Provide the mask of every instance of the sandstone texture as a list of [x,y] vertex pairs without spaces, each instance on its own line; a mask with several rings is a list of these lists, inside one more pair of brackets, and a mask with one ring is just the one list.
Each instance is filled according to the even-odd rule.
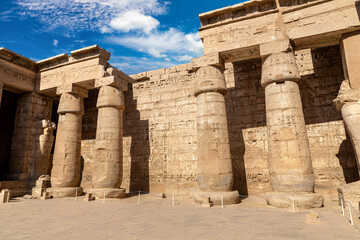
[[129,76],[110,65],[110,52],[95,45],[36,62],[4,48],[0,49],[0,189],[9,189],[14,196],[28,194],[33,188],[33,195],[38,197],[46,191],[52,197],[80,196],[83,192],[98,198],[122,198],[126,194],[140,191],[170,194],[179,193],[194,197],[196,204],[238,204],[241,195],[260,195],[265,197],[269,205],[288,208],[295,201],[299,208],[321,207],[325,197],[335,198],[338,187],[344,190],[345,201],[355,203],[360,188],[354,187],[359,180],[360,126],[360,51],[360,21],[358,0],[262,0],[253,0],[209,12],[200,14],[201,27],[199,33],[204,45],[204,55],[182,65],[139,73]]

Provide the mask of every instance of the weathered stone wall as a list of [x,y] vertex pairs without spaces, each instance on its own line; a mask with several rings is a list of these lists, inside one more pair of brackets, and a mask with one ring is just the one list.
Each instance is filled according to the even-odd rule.
[[314,171],[316,178],[316,190],[320,191],[323,190],[335,190],[334,186],[359,180],[354,152],[349,138],[346,134],[345,128],[342,120],[341,113],[337,111],[333,103],[339,91],[341,82],[344,80],[340,51],[338,47],[331,48],[322,48],[313,52],[314,74],[302,78],[301,90],[305,119],[307,125],[310,148]]
[[[179,191],[184,192],[196,187],[196,102],[193,94],[194,76],[191,65],[187,64],[168,69],[164,69],[138,74],[133,77],[139,80],[125,94],[126,106],[124,124],[124,173],[123,186],[129,191],[147,191],[166,192]],[[312,54],[315,67],[314,74],[303,77],[300,86],[314,170],[316,177],[316,189],[328,191],[343,183],[358,180],[356,164],[351,144],[346,135],[340,113],[336,111],[332,101],[337,95],[343,76],[339,47],[316,49]],[[271,190],[267,164],[267,144],[265,102],[264,91],[260,84],[261,74],[261,59],[256,59],[227,65],[225,74],[228,91],[226,101],[231,154],[235,179],[234,188],[242,194],[262,194]],[[97,92],[93,91],[85,101],[85,115],[83,121],[83,134],[82,155],[85,163],[84,168],[82,186],[91,187],[91,161],[95,137],[97,113],[96,106]]]
[[42,129],[36,125],[44,119],[50,120],[51,118],[53,100],[51,98],[39,95],[35,93],[27,93],[25,94],[19,94],[18,101],[12,141],[11,156],[8,173],[5,177],[6,180],[35,180],[33,179],[29,179],[32,169],[36,160],[35,155],[36,150],[39,149],[39,137],[42,133]]

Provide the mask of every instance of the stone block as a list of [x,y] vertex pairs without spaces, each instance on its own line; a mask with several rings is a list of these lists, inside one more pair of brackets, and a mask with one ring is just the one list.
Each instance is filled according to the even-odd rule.
[[94,201],[95,200],[95,196],[94,198],[92,193],[86,193],[84,200],[85,202]]
[[11,191],[7,189],[3,189],[2,191],[1,189],[0,196],[0,204],[3,203],[8,203],[10,201],[11,197]]

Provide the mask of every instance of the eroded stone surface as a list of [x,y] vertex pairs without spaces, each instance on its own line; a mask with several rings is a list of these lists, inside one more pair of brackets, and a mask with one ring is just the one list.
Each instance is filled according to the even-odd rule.
[[[266,59],[263,65],[262,86],[265,87],[266,110],[268,137],[268,157],[270,177],[271,184],[274,192],[267,196],[267,200],[268,204],[280,207],[284,207],[291,204],[288,197],[300,194],[297,198],[299,205],[309,207],[321,207],[323,203],[323,197],[316,197],[312,194],[314,190],[315,180],[311,161],[309,144],[306,130],[302,104],[299,89],[297,81],[301,78],[296,65],[295,58],[292,52],[287,53],[283,52],[271,55]],[[303,197],[305,193],[307,197]]]
[[[36,63],[4,48],[0,48],[0,88],[19,94],[13,138],[9,168],[0,177],[11,182],[0,182],[2,187],[19,185],[26,193],[40,174],[44,174],[48,161],[52,138],[49,132],[53,125],[43,128],[42,120],[50,121],[57,113],[52,114],[52,104],[58,100],[56,94],[61,95],[59,110],[60,115],[52,175],[55,189],[51,190],[54,196],[72,196],[81,184],[86,190],[105,193],[106,197],[121,196],[127,191],[145,191],[167,193],[179,192],[192,195],[199,186],[205,198],[219,199],[222,193],[236,197],[235,190],[245,195],[270,193],[272,186],[277,193],[298,193],[302,196],[309,194],[303,205],[317,207],[322,198],[312,193],[314,189],[333,194],[336,187],[359,179],[355,158],[358,154],[358,79],[359,51],[351,51],[359,45],[359,4],[354,0],[329,1],[325,0],[304,1],[280,0],[280,10],[273,0],[251,1],[200,15],[202,24],[200,34],[204,44],[205,55],[182,65],[135,74],[135,81],[109,64],[110,54],[96,45],[40,61]],[[280,196],[268,200],[288,203],[289,198]],[[85,117],[81,117],[83,111],[82,100],[90,89],[89,98],[85,100]],[[332,103],[337,96],[336,102],[343,113],[337,113]],[[124,129],[121,122],[124,110]],[[344,122],[350,137],[345,134]],[[354,156],[350,142],[354,145]],[[340,89],[340,82],[346,79]]]
[[[83,105],[83,99],[78,93],[63,93],[61,96],[58,111],[59,115],[60,113],[55,148],[54,154],[53,167],[51,173],[51,179],[52,189],[58,189],[52,192],[53,196],[62,196],[60,189],[71,188],[73,189],[79,187],[81,178],[81,133],[82,115],[84,114]],[[70,193],[74,193],[74,190],[66,191],[63,196],[69,196]]]

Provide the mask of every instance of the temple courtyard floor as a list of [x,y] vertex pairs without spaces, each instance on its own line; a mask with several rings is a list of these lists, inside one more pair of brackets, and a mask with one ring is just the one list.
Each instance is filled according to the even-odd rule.
[[77,239],[185,239],[220,239],[259,240],[264,239],[269,240],[274,239],[278,240],[293,239],[329,240],[336,239],[351,240],[360,239],[360,233],[355,227],[350,225],[348,220],[341,215],[341,211],[334,201],[329,207],[315,210],[319,215],[320,223],[306,221],[306,215],[310,210],[300,210],[300,212],[292,212],[287,209],[278,209],[266,206],[261,198],[255,199],[249,198],[243,200],[241,204],[233,206],[204,208],[190,204],[189,199],[180,199],[176,196],[173,207],[172,195],[164,199],[154,195],[141,195],[140,206],[138,196],[117,200],[98,200],[90,202],[83,201],[84,197],[72,198],[41,200],[20,198],[12,199],[10,203],[0,204],[0,239],[60,239],[64,240]]

